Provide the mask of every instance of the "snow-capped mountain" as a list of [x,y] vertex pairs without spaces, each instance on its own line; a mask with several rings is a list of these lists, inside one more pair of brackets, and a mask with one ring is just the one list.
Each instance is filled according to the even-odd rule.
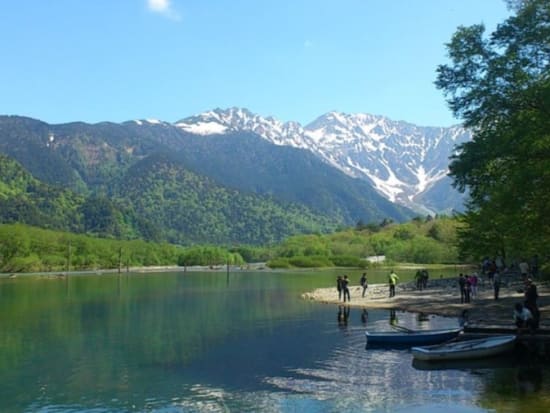
[[201,114],[181,120],[175,123],[176,126],[190,133],[205,135],[226,133],[240,131],[254,132],[271,142],[278,145],[288,145],[301,148],[310,149],[303,140],[304,130],[302,126],[297,122],[288,122],[284,123],[277,120],[272,117],[263,117],[252,113],[246,109],[236,108],[232,108],[225,110],[218,109],[211,111],[205,112]]
[[[308,149],[327,162],[351,176],[367,180],[382,194],[392,201],[409,207],[420,213],[430,213],[447,212],[453,209],[462,209],[461,198],[451,186],[447,176],[449,159],[456,145],[471,139],[470,132],[460,127],[423,127],[405,122],[391,120],[385,117],[366,114],[348,114],[333,112],[323,115],[303,128],[298,122],[282,122],[270,117],[263,117],[241,108],[231,108],[226,110],[217,109],[175,122],[176,126],[190,133],[208,135],[242,131],[253,132],[275,144]],[[437,193],[430,194],[436,189]]]

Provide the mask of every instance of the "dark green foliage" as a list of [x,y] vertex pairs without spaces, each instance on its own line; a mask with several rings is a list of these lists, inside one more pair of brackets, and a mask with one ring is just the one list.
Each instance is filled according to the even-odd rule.
[[281,204],[268,197],[242,193],[222,187],[212,180],[197,175],[183,168],[177,159],[168,154],[156,153],[135,164],[121,180],[121,184],[115,190],[116,197],[133,205],[137,214],[165,229],[164,237],[172,242],[183,243],[204,243],[213,242],[219,244],[245,243],[250,245],[269,244],[280,241],[290,234],[314,232],[327,232],[334,229],[335,223],[325,217],[313,213],[302,206],[295,204]]
[[129,208],[118,206],[106,197],[94,196],[85,197],[68,190],[46,184],[36,179],[12,159],[0,154],[0,223],[22,223],[39,227],[80,233],[84,232],[102,236],[122,238],[133,238],[142,237],[153,240],[160,240],[158,232],[151,223],[143,218],[139,217]]
[[462,219],[465,225],[460,233],[462,255],[479,258],[486,255],[518,256],[535,254],[544,255],[550,238],[550,102],[550,2],[543,0],[516,2],[517,14],[506,20],[486,39],[483,25],[459,28],[448,45],[451,64],[438,67],[437,86],[445,92],[452,110],[474,131],[474,139],[460,147],[450,166],[450,173],[458,189],[470,191],[470,200],[467,211]]
[[112,234],[116,236],[121,236],[121,230],[119,227],[119,222],[120,218],[114,205],[105,197],[90,197],[80,206],[79,210],[82,215],[84,230],[87,232],[106,235],[107,234]]
[[82,202],[83,198],[67,190],[46,185],[36,179],[26,171],[15,161],[5,156],[0,154],[0,222],[9,223],[19,222],[41,227],[79,231],[80,227],[78,215],[75,210],[77,205]]
[[80,178],[70,165],[55,149],[55,144],[49,140],[52,135],[50,125],[33,119],[14,116],[0,116],[0,152],[9,156],[20,163],[38,179],[52,185],[64,186],[73,189],[83,189],[83,184]]

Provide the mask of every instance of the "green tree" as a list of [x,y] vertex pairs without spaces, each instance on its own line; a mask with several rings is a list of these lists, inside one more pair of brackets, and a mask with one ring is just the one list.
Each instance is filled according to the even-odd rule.
[[450,165],[450,173],[457,188],[462,191],[469,190],[470,198],[463,221],[467,226],[460,231],[460,244],[463,255],[469,253],[475,256],[491,251],[523,253],[542,252],[550,236],[550,101],[550,4],[547,0],[509,1],[516,12],[487,37],[483,24],[459,28],[447,46],[451,63],[439,66],[436,86],[443,90],[455,115],[464,120],[464,125],[473,131],[473,140],[460,146]]

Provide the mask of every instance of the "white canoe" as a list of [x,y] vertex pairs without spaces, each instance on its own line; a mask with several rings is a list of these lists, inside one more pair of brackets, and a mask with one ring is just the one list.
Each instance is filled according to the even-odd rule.
[[420,347],[412,347],[411,352],[414,358],[420,360],[432,361],[443,360],[452,360],[471,359],[488,357],[498,355],[513,350],[515,346],[516,335],[506,335],[504,336],[497,336],[480,339],[467,340]]

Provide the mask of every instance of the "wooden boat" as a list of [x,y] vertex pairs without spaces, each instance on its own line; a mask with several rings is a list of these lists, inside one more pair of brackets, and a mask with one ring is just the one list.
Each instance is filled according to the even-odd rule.
[[372,344],[380,346],[413,346],[435,344],[450,340],[458,336],[462,330],[461,328],[432,330],[412,330],[401,328],[400,331],[386,331],[378,332],[374,331],[366,332],[367,342],[368,346]]
[[472,359],[488,357],[499,355],[513,350],[515,346],[516,335],[506,335],[504,336],[496,336],[485,338],[460,341],[439,344],[422,347],[411,347],[411,353],[415,359],[430,361]]

